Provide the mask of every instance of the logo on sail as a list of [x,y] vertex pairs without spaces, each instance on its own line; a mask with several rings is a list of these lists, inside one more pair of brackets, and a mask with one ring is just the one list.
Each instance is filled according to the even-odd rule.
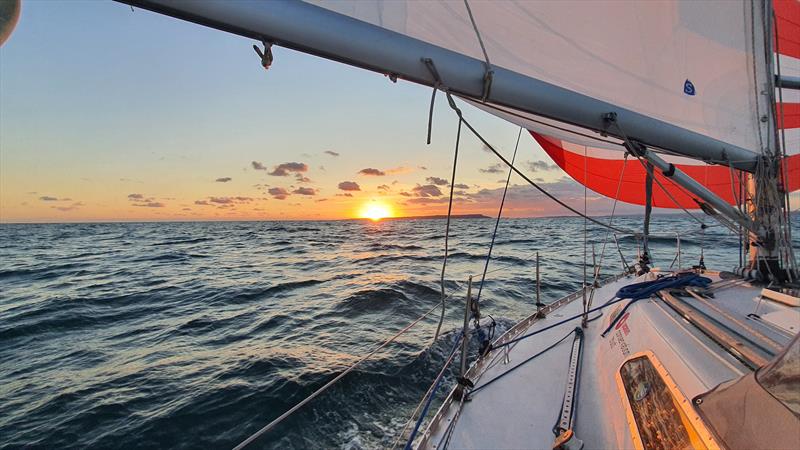
[[685,94],[692,96],[694,96],[696,92],[693,83],[688,79],[686,79],[683,90]]

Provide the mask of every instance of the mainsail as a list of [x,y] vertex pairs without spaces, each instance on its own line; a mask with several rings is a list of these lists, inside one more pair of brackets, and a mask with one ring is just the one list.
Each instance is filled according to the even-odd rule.
[[[596,139],[592,142],[585,138],[577,139],[573,136],[557,137],[546,125],[528,123],[532,135],[553,160],[573,178],[599,194],[630,203],[644,205],[646,201],[645,192],[646,172],[643,166],[637,162],[626,162],[618,151],[609,150],[619,146],[616,142]],[[776,121],[781,134],[778,140],[786,155],[782,161],[781,182],[785,190],[791,192],[800,189],[800,114],[800,93],[796,90],[785,90],[781,92],[776,90]],[[800,76],[800,2],[793,0],[775,1],[776,30],[775,61],[776,73],[791,77]],[[666,159],[730,204],[743,203],[740,185],[743,181],[741,173],[729,167],[708,165],[687,158],[667,157]],[[693,196],[657,172],[655,176],[662,188],[653,191],[652,205],[664,208],[700,208],[700,203]]]
[[[465,2],[461,0],[438,2],[374,2],[318,0],[311,3],[487,62],[487,68],[498,66],[576,91],[759,153],[773,146],[769,97],[758,93],[771,83],[765,33],[763,4],[759,2],[614,2]],[[476,106],[528,129],[540,145],[565,172],[597,193],[633,204],[645,204],[646,169],[636,160],[624,162],[622,141],[536,115],[488,102],[466,99]],[[743,203],[741,188],[743,175],[730,164],[712,166],[696,160],[672,156],[664,158],[729,204]],[[777,44],[781,74],[796,76],[800,38],[800,3],[796,0],[780,0],[775,3]],[[800,162],[797,157],[800,114],[796,98],[783,98],[774,118],[785,133],[785,187],[791,191],[800,188]],[[698,198],[657,172],[660,188],[653,191],[652,205],[665,208],[701,208]],[[785,97],[799,95],[794,90]]]

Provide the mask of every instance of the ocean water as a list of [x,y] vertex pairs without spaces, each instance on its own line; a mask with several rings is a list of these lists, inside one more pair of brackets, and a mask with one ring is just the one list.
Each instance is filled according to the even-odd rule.
[[[396,220],[375,222],[353,220],[325,222],[244,222],[0,225],[0,448],[231,448],[319,387],[438,302],[445,220]],[[468,275],[482,272],[494,219],[459,219],[452,222],[446,289],[455,296],[448,302],[443,335],[434,343],[438,311],[259,440],[252,448],[382,448],[390,446],[441,366],[463,319],[463,300]],[[550,302],[581,287],[583,268],[583,220],[574,218],[502,220],[481,299],[482,311],[497,319],[500,332],[534,311],[534,254],[540,252],[543,300]],[[681,233],[682,265],[696,264],[703,246],[707,266],[728,269],[738,265],[737,240],[719,226],[698,235],[698,224],[681,216],[656,216],[651,230],[664,236],[651,240],[655,265],[668,268],[676,252],[675,232]],[[611,237],[603,257],[604,275],[619,273],[622,262]],[[599,256],[606,231],[590,226],[587,237]],[[636,257],[636,239],[620,236],[621,251],[630,262]],[[615,218],[617,225],[640,229],[641,218]],[[453,385],[450,373],[440,397]]]

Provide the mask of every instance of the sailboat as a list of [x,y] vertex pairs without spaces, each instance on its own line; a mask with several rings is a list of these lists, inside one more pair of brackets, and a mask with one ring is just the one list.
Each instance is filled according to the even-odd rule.
[[[327,1],[119,0],[127,4],[260,41],[256,51],[265,69],[273,63],[272,45],[278,45],[433,88],[432,101],[443,93],[462,124],[494,151],[461,113],[456,98],[526,129],[562,170],[592,191],[619,201],[645,206],[644,231],[632,233],[642,240],[642,251],[623,274],[601,276],[598,264],[591,264],[582,289],[563,298],[537,304],[536,311],[494,339],[471,291],[463,304],[464,326],[446,363],[460,362],[459,378],[436,411],[431,408],[442,387],[444,367],[397,440],[407,448],[636,448],[780,449],[800,447],[800,285],[790,226],[789,194],[800,187],[800,4],[797,0],[746,0],[725,2],[641,1],[451,1],[357,0]],[[739,268],[706,268],[703,260],[671,270],[651,267],[647,242],[651,207],[674,208],[704,215],[698,226],[705,230],[708,217],[740,236]],[[302,402],[240,444],[243,448],[306,403]],[[614,233],[630,233],[608,221],[600,221],[568,206],[571,211]],[[495,150],[499,159],[537,189],[544,190]],[[478,340],[479,356],[468,362],[469,345]],[[447,297],[442,287],[442,309]]]

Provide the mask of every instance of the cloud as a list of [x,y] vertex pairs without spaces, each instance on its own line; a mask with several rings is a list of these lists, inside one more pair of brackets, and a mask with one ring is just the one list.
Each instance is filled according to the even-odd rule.
[[413,198],[406,201],[407,204],[432,204],[449,203],[449,197],[436,198],[424,197],[417,198]]
[[362,175],[377,176],[385,176],[386,174],[385,172],[378,169],[372,168],[367,168],[360,170],[358,173]]
[[469,186],[465,184],[461,183],[458,183],[453,185],[453,187],[456,189],[469,189]]
[[313,181],[309,178],[304,176],[300,173],[296,173],[295,176],[295,178],[298,182],[303,183],[309,183]]
[[394,168],[392,168],[385,171],[388,174],[393,174],[391,175],[400,174],[405,174],[410,173],[414,171],[414,168],[402,166]]
[[427,170],[429,169],[425,166],[418,166],[419,169],[423,170]]
[[387,191],[391,190],[390,186],[385,184],[381,185],[380,184],[377,188],[378,190]]
[[291,173],[303,173],[308,171],[308,166],[304,163],[292,162],[288,162],[273,167],[273,170],[267,174],[274,176],[287,176]]
[[305,187],[301,187],[296,189],[292,192],[292,193],[300,195],[312,196],[317,194],[317,190],[313,188]]
[[71,205],[67,206],[52,206],[51,208],[64,212],[66,212],[78,209],[83,206],[83,202],[76,202]]
[[134,203],[133,206],[139,207],[158,208],[162,208],[166,206],[164,203],[158,202],[145,202],[143,203]]
[[315,200],[315,202],[319,203],[320,202],[324,202],[329,200],[326,198],[323,198]]
[[55,197],[49,196],[43,196],[39,197],[39,200],[44,201],[59,201],[59,199]]
[[427,177],[426,180],[429,183],[438,186],[445,186],[450,185],[448,181],[442,178],[431,176],[433,177]]
[[485,173],[495,174],[499,173],[503,173],[503,165],[499,163],[498,163],[483,169],[479,169],[480,172]]
[[545,161],[528,161],[527,164],[528,168],[533,172],[544,171],[549,171],[559,169],[558,165],[554,164],[550,164]]
[[359,185],[355,182],[349,181],[343,181],[338,184],[338,188],[341,190],[346,191],[359,191],[361,190]]
[[223,177],[215,179],[215,182],[226,183],[232,181],[232,178],[230,177]]
[[336,194],[336,196],[341,197],[353,197],[353,195],[352,194],[348,192],[349,193],[342,193]]
[[334,157],[336,157],[340,156],[340,153],[330,150],[325,150],[324,153]]
[[408,192],[402,191],[404,192],[400,192],[399,195],[407,197],[411,197],[414,195]]
[[435,185],[430,184],[428,185],[418,185],[411,190],[417,197],[437,197],[442,195],[441,190]]
[[252,168],[256,170],[267,170],[267,168],[260,162],[256,161],[252,161],[251,164]]
[[134,194],[130,194],[126,197],[131,201],[138,200],[143,200],[145,195],[137,193],[132,193]]
[[289,196],[289,192],[285,189],[280,187],[275,187],[268,189],[268,193],[274,198],[280,200],[284,200]]
[[212,197],[207,197],[207,200],[198,200],[194,201],[195,205],[209,206],[216,205],[229,205],[229,207],[233,207],[235,204],[242,203],[248,203],[254,200],[252,197],[237,196],[231,197]]

